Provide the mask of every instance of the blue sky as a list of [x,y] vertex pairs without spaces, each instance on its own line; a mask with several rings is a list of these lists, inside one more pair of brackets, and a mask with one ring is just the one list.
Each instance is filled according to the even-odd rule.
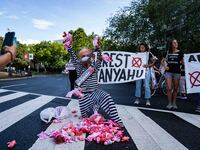
[[61,39],[63,31],[75,30],[79,27],[84,28],[87,34],[91,34],[93,32],[97,34],[102,35],[103,31],[108,24],[107,19],[113,14],[120,9],[130,4],[131,0],[0,0],[0,35],[3,36],[9,27],[11,30],[16,32],[17,38],[26,43],[32,43],[37,42],[43,40],[52,40]]

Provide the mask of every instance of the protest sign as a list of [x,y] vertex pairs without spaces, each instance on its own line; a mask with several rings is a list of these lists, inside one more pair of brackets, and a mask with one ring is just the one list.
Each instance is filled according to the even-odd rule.
[[106,51],[102,53],[105,55],[107,55],[112,57],[112,62],[108,62],[102,61],[102,64],[100,69],[98,73],[98,82],[101,84],[106,84],[121,83],[130,82],[135,80],[144,79],[145,77],[145,68],[142,66],[147,63],[148,53],[134,53],[115,51]]
[[187,93],[200,93],[200,53],[193,53],[189,54],[185,54],[184,57],[185,69],[186,85]]

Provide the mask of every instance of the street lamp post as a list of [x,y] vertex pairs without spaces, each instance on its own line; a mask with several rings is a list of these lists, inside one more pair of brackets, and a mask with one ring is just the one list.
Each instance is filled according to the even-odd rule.
[[29,51],[28,55],[28,59],[29,63],[28,68],[28,72],[29,76],[32,76],[31,67],[31,60],[33,60],[33,55],[34,54],[30,53],[30,48],[28,48],[28,53]]
[[[30,72],[30,59],[28,58],[28,70]],[[30,48],[28,48],[28,54],[30,54]],[[28,57],[29,57],[29,56]]]

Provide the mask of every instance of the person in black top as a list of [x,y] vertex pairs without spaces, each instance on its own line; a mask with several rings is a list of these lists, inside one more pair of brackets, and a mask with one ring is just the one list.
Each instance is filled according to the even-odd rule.
[[70,89],[71,91],[74,90],[75,86],[75,82],[77,78],[77,74],[74,66],[72,62],[71,61],[71,60],[67,63],[66,68],[68,70],[69,74],[70,85]]
[[[179,83],[181,75],[181,69],[180,67],[182,63],[183,59],[183,54],[180,50],[176,49],[178,48],[178,43],[176,39],[174,39],[170,41],[169,45],[169,49],[167,54],[165,58],[162,59],[161,63],[163,63],[167,62],[167,65],[165,73],[165,77],[167,85],[167,89],[168,103],[167,108],[170,109],[176,109],[178,108],[176,104],[177,90],[178,92]],[[172,92],[173,90],[173,94]]]

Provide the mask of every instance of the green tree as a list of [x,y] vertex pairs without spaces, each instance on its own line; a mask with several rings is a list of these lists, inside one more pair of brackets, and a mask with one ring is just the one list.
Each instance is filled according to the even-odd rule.
[[30,52],[33,53],[34,57],[33,61],[32,61],[34,65],[34,69],[36,69],[36,64],[43,64],[44,66],[44,70],[50,71],[54,71],[61,70],[63,69],[65,64],[69,58],[69,57],[67,54],[66,50],[64,50],[64,48],[62,44],[58,43],[53,43],[49,41],[44,41],[38,44],[33,45],[29,45]]
[[[200,7],[200,1],[196,1],[176,0],[177,1],[169,0],[166,1],[162,0],[161,1],[155,0],[150,0],[149,2],[148,9],[149,17],[151,21],[154,26],[155,33],[154,36],[155,38],[159,39],[159,37],[165,37],[162,35],[166,35],[166,39],[164,40],[168,40],[172,38],[176,38],[179,42],[180,44],[180,48],[183,49],[190,51],[195,51],[198,49],[199,45],[199,40],[196,39],[200,37],[199,28],[200,24],[199,20],[200,18],[200,14],[198,13],[197,13]],[[165,24],[165,28],[161,28],[164,26]]]
[[191,1],[183,0],[141,0],[139,1],[133,0],[129,6],[123,8],[117,12],[109,20],[109,25],[104,34],[107,39],[112,41],[116,47],[120,49],[127,50],[131,47],[135,46],[140,42],[145,42],[149,43],[154,47],[166,45],[167,41],[173,38],[175,38],[179,41],[180,49],[190,52],[199,50],[200,42],[198,39],[200,38],[200,34],[199,30],[200,24],[200,14],[198,13],[200,6],[200,1],[195,0]]
[[3,41],[3,37],[0,36],[0,48],[1,48]]
[[152,26],[147,17],[145,13],[145,8],[147,1],[137,2],[139,1],[132,1],[130,6],[124,8],[120,10],[113,16],[109,19],[109,25],[104,34],[105,37],[115,43],[117,49],[122,50],[129,51],[133,51],[133,49],[135,49],[138,42],[144,41],[148,41],[151,32]]
[[90,46],[89,45],[88,38],[83,28],[79,28],[73,32],[73,45],[72,43],[73,48],[76,52],[80,51],[82,48]]
[[[28,63],[28,62],[24,60],[24,54],[29,51],[27,51],[27,46],[25,44],[21,44],[18,40],[17,42],[17,52],[15,60],[11,63],[11,66],[15,67],[17,69],[23,69],[27,67]],[[3,37],[0,36],[0,48],[1,48],[3,40]]]
[[60,69],[64,68],[65,64],[69,58],[68,56],[67,58],[67,54],[66,51],[63,46],[62,44],[56,43],[51,43],[51,58],[49,58],[49,62],[48,64],[49,68],[54,69],[52,70]]
[[17,42],[17,54],[15,59],[12,63],[12,66],[16,67],[16,69],[20,69],[22,70],[28,66],[28,61],[24,60],[24,54],[27,53],[28,53],[28,49],[27,45],[23,44],[22,44],[19,42]]

